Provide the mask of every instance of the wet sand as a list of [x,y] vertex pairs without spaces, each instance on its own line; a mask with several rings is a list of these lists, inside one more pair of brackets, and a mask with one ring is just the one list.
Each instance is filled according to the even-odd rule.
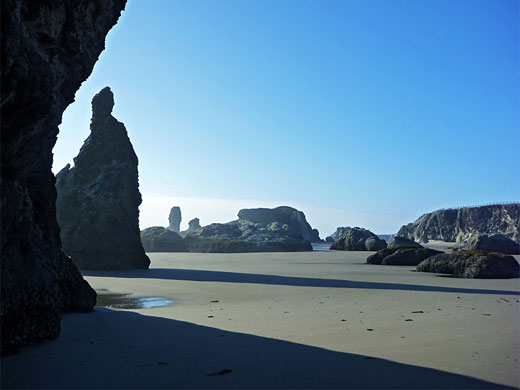
[[329,252],[300,253],[208,254],[164,253],[149,254],[152,263],[149,271],[83,272],[92,286],[104,294],[129,294],[134,297],[159,297],[172,300],[171,305],[149,309],[97,308],[94,314],[71,314],[64,317],[62,335],[58,340],[27,348],[20,354],[2,359],[2,387],[167,388],[494,388],[519,386],[519,280],[466,280],[414,272],[414,267],[365,265],[365,259],[371,252]]

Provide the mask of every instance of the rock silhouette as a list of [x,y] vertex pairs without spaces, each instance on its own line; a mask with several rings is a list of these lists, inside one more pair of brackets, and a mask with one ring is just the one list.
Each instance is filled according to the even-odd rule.
[[56,187],[58,195],[56,206],[58,222],[61,228],[61,237],[64,251],[80,269],[117,269],[148,268],[150,262],[141,244],[138,222],[141,197],[138,187],[138,160],[123,124],[117,121],[111,114],[114,102],[110,88],[106,87],[92,98],[92,110],[91,133],[84,143],[78,155],[74,160],[75,166],[71,168],[69,164],[57,174]]
[[60,335],[60,311],[90,311],[95,303],[95,294],[73,264],[62,252],[55,212],[56,193],[52,171],[52,153],[64,109],[74,100],[75,92],[90,74],[104,46],[105,36],[117,21],[125,4],[125,0],[109,0],[98,2],[79,0],[73,4],[66,2],[43,2],[27,0],[3,0],[1,4],[1,51],[2,65],[1,78],[2,92],[1,115],[1,216],[1,331],[2,353],[6,354],[14,351],[17,347]]

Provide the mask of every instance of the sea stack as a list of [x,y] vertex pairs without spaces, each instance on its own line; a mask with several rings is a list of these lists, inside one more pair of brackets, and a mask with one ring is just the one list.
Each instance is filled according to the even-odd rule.
[[138,186],[138,160],[124,126],[111,115],[114,104],[113,94],[109,87],[105,87],[92,99],[92,118],[90,127],[91,133],[84,143],[78,155],[74,160],[75,167],[68,165],[58,173],[56,183],[58,196],[56,205],[58,223],[61,228],[61,238],[64,251],[80,269],[117,269],[148,268],[150,262],[144,251],[141,241],[138,222],[139,212],[138,208],[142,201]]
[[178,233],[180,232],[180,224],[182,219],[180,207],[176,206],[175,206],[171,208],[169,216],[169,225],[168,230]]

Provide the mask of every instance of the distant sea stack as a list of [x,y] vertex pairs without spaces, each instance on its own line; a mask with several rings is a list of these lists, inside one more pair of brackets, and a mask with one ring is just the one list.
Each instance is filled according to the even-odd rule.
[[188,222],[188,229],[179,233],[183,237],[185,237],[187,234],[195,232],[200,229],[201,229],[200,221],[199,218],[194,218]]
[[397,235],[421,242],[428,242],[428,240],[439,240],[451,242],[461,242],[465,241],[475,234],[487,234],[489,235],[499,233],[503,234],[516,242],[520,242],[520,203],[515,204],[493,205],[474,207],[467,207],[456,209],[444,209],[425,214],[419,217],[415,222],[402,226]]
[[317,229],[313,229],[306,220],[304,213],[294,208],[286,206],[281,206],[271,209],[266,208],[246,209],[240,210],[238,214],[239,219],[249,221],[260,224],[267,227],[271,223],[276,222],[288,225],[289,231],[285,233],[290,237],[301,239],[311,242],[320,242],[319,233]]
[[84,269],[117,269],[148,268],[150,261],[145,254],[141,243],[138,223],[139,213],[138,208],[142,201],[138,186],[138,160],[123,124],[117,121],[111,114],[114,103],[113,94],[108,86],[95,95],[92,101],[92,119],[90,127],[91,133],[84,143],[78,155],[74,160],[75,164],[71,169],[69,164],[58,173],[56,180],[57,198],[57,219],[61,229],[61,238],[65,254],[69,255],[78,267]]
[[168,229],[174,232],[179,233],[180,231],[180,226],[181,220],[182,220],[180,207],[176,206],[175,206],[171,208],[168,220],[169,220],[169,225]]
[[345,232],[331,245],[330,249],[333,250],[358,251],[377,251],[386,248],[387,246],[386,242],[370,231],[366,229],[358,227],[354,227]]

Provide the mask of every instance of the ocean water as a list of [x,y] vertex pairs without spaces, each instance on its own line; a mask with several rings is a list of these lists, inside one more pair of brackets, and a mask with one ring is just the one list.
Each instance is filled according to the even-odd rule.
[[111,308],[128,309],[148,309],[169,306],[176,302],[173,300],[161,297],[132,297],[126,294],[98,294],[97,299],[96,306]]
[[329,251],[332,244],[333,243],[312,243],[313,251]]

